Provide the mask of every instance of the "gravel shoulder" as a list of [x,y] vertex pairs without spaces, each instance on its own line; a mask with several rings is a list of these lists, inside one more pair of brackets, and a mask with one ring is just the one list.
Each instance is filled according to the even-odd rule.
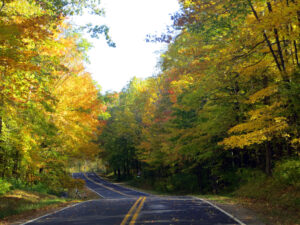
[[208,201],[222,209],[232,215],[237,218],[244,223],[248,225],[265,225],[267,224],[263,223],[257,214],[251,210],[245,208],[241,205],[236,203],[230,202],[221,202],[214,200],[206,199],[208,198],[199,197]]

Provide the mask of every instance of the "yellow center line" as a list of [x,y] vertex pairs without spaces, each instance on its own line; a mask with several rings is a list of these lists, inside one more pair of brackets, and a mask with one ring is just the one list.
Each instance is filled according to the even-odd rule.
[[[121,225],[125,225],[128,220],[133,213],[135,211],[134,215],[133,215],[129,225],[134,225],[139,214],[141,210],[146,199],[146,197],[139,197],[126,215],[121,223]],[[112,191],[120,194],[123,195],[127,196],[132,197],[132,196],[126,194],[118,191],[114,189],[104,185],[101,183],[97,182],[90,178],[84,173],[83,172],[84,177],[88,180],[96,184]]]
[[88,177],[87,177],[85,173],[83,173],[84,177],[94,183],[103,187],[112,191],[120,194],[125,196],[132,197],[133,197],[133,196],[123,193],[107,186],[102,184],[102,183],[97,182]]
[[139,214],[141,210],[146,199],[146,197],[143,197],[143,199],[140,203],[134,215],[133,216],[131,221],[129,225],[134,225]]
[[121,225],[125,225],[127,221],[131,215],[132,213],[135,209],[137,205],[142,199],[142,197],[139,197],[138,199],[130,209],[128,213],[126,215],[121,223]]

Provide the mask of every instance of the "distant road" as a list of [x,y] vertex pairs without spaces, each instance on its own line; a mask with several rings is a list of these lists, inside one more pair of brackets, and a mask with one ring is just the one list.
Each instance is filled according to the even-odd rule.
[[169,225],[190,225],[194,224],[205,225],[223,225],[244,224],[225,212],[218,209],[209,203],[193,197],[177,196],[162,197],[140,192],[116,185],[104,180],[93,173],[76,173],[73,177],[85,179],[87,187],[103,198],[101,199],[87,201],[64,209],[56,212],[25,223],[29,225],[68,225],[73,224],[96,225],[146,225],[150,224]]

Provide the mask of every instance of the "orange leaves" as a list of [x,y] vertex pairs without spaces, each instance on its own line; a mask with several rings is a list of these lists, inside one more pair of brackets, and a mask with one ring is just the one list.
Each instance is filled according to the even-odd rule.
[[2,85],[2,98],[12,102],[25,103],[31,100],[35,100],[34,96],[43,95],[44,85],[50,80],[45,78],[44,70],[46,65],[41,58],[43,50],[38,47],[47,45],[50,40],[53,42],[52,32],[49,25],[55,22],[50,20],[50,15],[43,14],[38,6],[28,1],[9,1],[3,9],[6,16],[0,18],[0,72],[4,75],[0,77],[0,81]]
[[6,155],[21,154],[14,158],[6,158],[7,162],[15,161],[24,170],[24,174],[40,175],[38,171],[42,166],[50,168],[59,164],[62,165],[73,156],[90,158],[95,156],[98,151],[97,145],[92,142],[105,124],[98,121],[98,116],[106,109],[98,98],[98,91],[90,75],[86,73],[83,64],[83,50],[79,51],[77,47],[77,39],[76,35],[67,36],[69,26],[63,23],[64,17],[53,17],[53,11],[41,7],[36,1],[22,0],[15,0],[9,1],[5,0],[5,5],[1,10],[0,25],[0,120],[4,128],[0,130],[0,137],[4,146],[3,151],[14,152]]
[[83,73],[85,74],[74,76],[68,76],[67,79],[54,90],[55,96],[58,101],[56,107],[56,111],[53,116],[54,122],[60,131],[61,135],[60,137],[64,144],[60,147],[65,150],[70,151],[74,154],[85,146],[92,144],[91,141],[97,137],[98,129],[101,125],[98,120],[98,115],[106,109],[98,99],[98,91],[95,87],[89,73]]

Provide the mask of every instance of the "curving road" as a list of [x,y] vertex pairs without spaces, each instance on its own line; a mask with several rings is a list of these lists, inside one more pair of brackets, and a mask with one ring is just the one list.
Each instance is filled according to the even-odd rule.
[[190,225],[194,224],[205,225],[223,225],[244,224],[227,213],[222,210],[203,200],[197,198],[184,196],[180,197],[164,197],[151,195],[133,190],[117,185],[113,184],[102,179],[94,173],[76,173],[73,177],[85,179],[87,187],[102,197],[102,199],[88,201],[71,206],[52,214],[47,215],[25,223],[29,225],[69,225],[73,224],[98,225],[145,225],[149,224],[170,225]]

